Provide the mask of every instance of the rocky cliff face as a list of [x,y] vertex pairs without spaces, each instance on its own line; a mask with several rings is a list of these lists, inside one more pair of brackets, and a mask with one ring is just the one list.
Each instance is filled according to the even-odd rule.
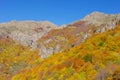
[[5,38],[9,37],[21,44],[25,46],[31,46],[33,48],[37,48],[37,44],[36,41],[44,35],[48,33],[50,30],[57,28],[58,27],[54,24],[47,21],[40,22],[30,21],[12,21],[8,23],[4,23],[0,24],[0,37]]

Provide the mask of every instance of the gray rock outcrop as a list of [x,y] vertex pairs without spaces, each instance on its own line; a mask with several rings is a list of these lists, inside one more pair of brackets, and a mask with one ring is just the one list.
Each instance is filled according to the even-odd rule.
[[56,43],[55,48],[51,47],[46,47],[44,46],[46,45],[43,44],[39,45],[39,53],[41,57],[41,58],[45,58],[51,55],[52,54],[56,54],[54,53],[60,52],[61,48],[59,44],[57,44]]
[[[114,30],[115,27],[119,24],[120,24],[120,14],[106,14],[98,12],[95,12],[91,13],[92,14],[86,16],[86,17],[81,20],[82,21],[88,22],[86,23],[89,25],[91,25],[96,26],[94,31],[92,32],[95,34],[101,33],[106,31],[109,30]],[[84,41],[85,40],[92,35],[91,34],[88,30],[88,32],[86,32],[85,36],[84,34],[82,40]]]
[[33,49],[37,48],[37,43],[36,41],[42,37],[42,36],[46,34],[51,30],[57,28],[57,26],[47,21],[40,22],[30,21],[12,21],[8,23],[1,23],[0,26],[0,37],[8,37],[8,36],[19,43],[25,46],[31,46],[32,50]]

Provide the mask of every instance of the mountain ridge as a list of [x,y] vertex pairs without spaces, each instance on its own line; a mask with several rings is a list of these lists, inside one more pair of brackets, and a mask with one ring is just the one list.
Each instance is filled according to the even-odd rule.
[[[67,25],[63,25],[62,27],[58,27],[58,26],[48,21],[29,21],[14,21],[16,20],[6,23],[4,23],[0,24],[0,31],[1,29],[0,36],[6,38],[8,38],[9,37],[21,44],[25,46],[29,46],[33,49],[38,49],[41,56],[41,57],[45,58],[50,55],[63,50],[71,48],[72,46],[76,46],[83,42],[89,37],[95,34],[104,32],[108,30],[114,29],[120,22],[120,14],[107,14],[99,12],[92,12],[92,13],[84,17],[83,19],[79,20]],[[65,44],[66,44],[66,46],[62,46]]]
[[[42,43],[42,46],[39,47],[45,47],[41,49],[40,50],[40,55],[43,55],[45,57],[52,53],[57,53],[53,51],[55,51],[60,52],[58,51],[64,50],[64,48],[67,49],[72,48],[70,47],[78,45],[86,40],[86,39],[95,34],[101,33],[109,30],[114,30],[115,26],[117,26],[120,22],[120,17],[117,13],[117,15],[109,15],[105,14],[105,16],[103,16],[104,14],[102,13],[94,12],[92,13],[84,18],[84,19],[77,21],[68,25],[64,25],[63,27],[56,30],[54,30],[54,29],[49,32],[48,33],[48,34],[42,37],[39,42],[38,45],[40,44],[41,45]],[[58,46],[55,45],[59,45],[59,48],[58,50],[54,47],[58,47]],[[102,20],[106,19],[106,15],[108,20],[106,20],[103,22]],[[47,43],[43,41],[48,41],[46,40],[50,41]],[[95,20],[94,20],[93,16],[95,15]],[[65,48],[64,44],[67,44]],[[61,38],[61,40],[60,40],[57,38]],[[63,37],[64,41],[62,41],[62,39]],[[61,50],[60,47],[61,47],[62,47]],[[54,46],[53,45],[54,43]]]

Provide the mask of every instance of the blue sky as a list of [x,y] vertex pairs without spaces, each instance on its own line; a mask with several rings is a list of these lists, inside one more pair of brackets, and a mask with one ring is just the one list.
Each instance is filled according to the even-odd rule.
[[94,11],[98,11],[110,14],[120,13],[120,0],[0,0],[0,23],[4,22],[8,22],[12,20],[19,20],[17,21],[26,20],[31,20],[40,21],[47,20],[52,22],[58,25],[67,24],[68,24],[77,20],[79,20],[88,14]]

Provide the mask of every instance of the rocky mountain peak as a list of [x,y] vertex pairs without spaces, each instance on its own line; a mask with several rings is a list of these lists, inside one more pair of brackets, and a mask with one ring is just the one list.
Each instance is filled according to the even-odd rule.
[[[41,22],[35,21],[19,21],[13,20],[13,21],[6,23],[1,23],[0,26],[0,31],[1,29],[0,33],[1,35],[4,34],[12,38],[12,39],[25,46],[26,46],[30,45],[32,48],[36,48],[34,47],[37,46],[36,41],[44,35],[46,34],[51,30],[57,28],[57,25],[54,24],[48,21],[39,21]],[[3,32],[4,30],[4,33]]]
[[119,15],[117,14],[106,14],[99,12],[92,12],[92,13],[88,15],[84,18],[83,17],[82,21],[86,21],[90,24],[97,25],[95,26],[100,26],[101,24],[105,24],[111,21],[115,21],[117,17],[118,19]]
[[86,16],[85,16],[83,20],[90,20],[91,18],[94,19],[99,19],[103,17],[106,17],[108,15],[100,12],[94,11],[96,12],[93,12],[90,14]]
[[106,15],[106,14],[101,12],[95,11],[90,14],[88,15]]
[[[94,12],[88,15],[83,19],[72,23],[67,25],[64,25],[59,28],[55,30],[50,31],[48,34],[41,38],[40,37],[39,44],[39,49],[41,57],[44,58],[48,57],[52,52],[54,55],[55,51],[59,51],[58,52],[63,50],[64,52],[64,49],[68,49],[74,46],[78,46],[77,45],[82,43],[83,42],[91,36],[95,34],[102,33],[109,30],[114,30],[116,26],[120,23],[120,15],[118,14],[106,14],[99,12]],[[70,41],[70,43],[67,43],[67,41]],[[58,45],[60,46],[55,46]],[[52,43],[52,47],[51,45]],[[57,47],[59,48],[56,48]]]

